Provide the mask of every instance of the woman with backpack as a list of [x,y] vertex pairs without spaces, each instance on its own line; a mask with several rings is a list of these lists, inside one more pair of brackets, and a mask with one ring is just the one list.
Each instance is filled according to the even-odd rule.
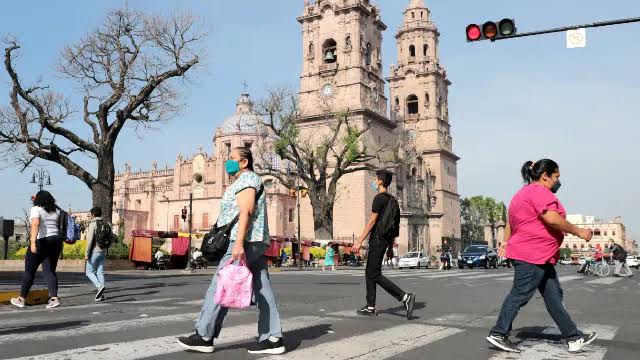
[[228,308],[222,306],[215,301],[219,272],[232,262],[239,260],[245,263],[252,274],[253,293],[259,309],[258,328],[259,335],[257,344],[247,350],[252,354],[283,354],[285,350],[279,312],[269,277],[267,260],[264,255],[270,244],[267,216],[266,197],[262,180],[253,170],[253,157],[249,148],[239,147],[232,150],[225,164],[225,170],[233,181],[224,192],[221,203],[220,215],[215,225],[220,227],[231,226],[229,237],[230,241],[226,253],[222,258],[205,296],[205,302],[195,326],[195,333],[188,337],[180,337],[177,342],[186,350],[208,353],[214,352],[214,340],[220,334]]
[[20,297],[11,299],[11,304],[20,308],[25,307],[25,300],[33,284],[35,275],[38,268],[41,264],[47,284],[49,295],[49,299],[46,309],[57,308],[60,304],[57,292],[58,288],[58,279],[56,273],[57,262],[63,247],[63,238],[60,232],[60,211],[56,204],[54,197],[49,192],[41,190],[35,196],[33,202],[34,206],[31,208],[30,215],[31,224],[30,241],[25,258],[25,269],[22,281]]

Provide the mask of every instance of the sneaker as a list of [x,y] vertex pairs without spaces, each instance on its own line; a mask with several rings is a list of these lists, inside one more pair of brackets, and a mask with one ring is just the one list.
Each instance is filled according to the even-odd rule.
[[485,339],[490,343],[495,346],[504,351],[518,353],[522,351],[510,341],[507,336],[494,335],[490,335]]
[[60,306],[60,302],[58,298],[50,298],[46,306],[46,309],[50,309],[55,308],[59,306]]
[[95,297],[95,300],[98,301],[99,301],[100,298],[102,298],[104,293],[106,289],[106,288],[104,285],[100,287]]
[[360,309],[356,311],[359,315],[370,316],[376,316],[377,314],[377,312],[375,308],[374,307],[366,306]]
[[19,297],[17,298],[11,298],[10,300],[11,304],[19,308],[24,308],[25,306],[25,300]]
[[411,318],[414,307],[415,301],[415,294],[413,293],[407,293],[407,298],[404,302],[404,304],[406,311],[407,319],[410,320]]
[[178,337],[178,343],[185,349],[191,351],[199,352],[204,353],[213,353],[214,349],[213,339],[206,341],[202,339],[203,338],[196,333],[188,337]]
[[100,302],[105,300],[105,297],[103,296],[100,297],[95,299],[94,301],[96,302]]
[[286,350],[283,344],[282,338],[278,338],[277,341],[272,341],[269,339],[259,342],[255,345],[249,348],[248,351],[251,354],[270,354],[274,355],[283,354]]
[[571,352],[578,352],[585,346],[593,342],[597,337],[597,333],[593,332],[594,333],[586,333],[580,338],[576,340],[572,341],[568,341],[568,351]]

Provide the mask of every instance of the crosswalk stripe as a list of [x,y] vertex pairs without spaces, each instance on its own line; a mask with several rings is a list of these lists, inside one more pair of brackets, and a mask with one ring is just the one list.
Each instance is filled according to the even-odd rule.
[[[90,324],[76,328],[62,329],[54,331],[47,330],[43,331],[34,331],[29,333],[28,340],[46,340],[55,338],[79,336],[94,333],[101,333],[118,332],[130,329],[136,329],[145,326],[150,326],[158,324],[164,324],[173,322],[194,321],[199,313],[187,313],[185,314],[180,314],[143,318],[139,318],[108,322],[99,322]],[[24,334],[20,332],[0,335],[0,344],[3,344],[16,341],[25,340]]]
[[497,319],[497,316],[487,316],[472,314],[468,314],[455,313],[451,314],[447,314],[428,320],[427,323],[450,326],[456,326],[476,328],[491,328],[495,323]]
[[559,278],[558,278],[561,283],[567,282],[584,278],[584,276],[582,275],[565,275],[563,276],[559,276]]
[[[140,340],[126,341],[85,347],[34,356],[27,356],[8,360],[49,360],[87,359],[96,360],[136,360],[156,356],[177,353],[185,351],[175,342],[178,335],[174,335]],[[224,328],[220,338],[216,340],[216,345],[223,345],[253,339],[256,335],[256,324],[250,324]],[[330,324],[341,320],[337,318],[324,318],[312,316],[303,316],[283,320],[283,328],[287,331],[297,330],[319,325]]]
[[182,300],[182,298],[162,298],[158,299],[140,300],[123,301],[119,301],[116,303],[125,304],[146,304],[151,303],[166,302],[176,300]]
[[500,274],[488,274],[478,275],[462,276],[458,278],[461,279],[468,280],[475,279],[479,279],[497,277],[506,277],[513,278],[513,274],[498,273]]
[[386,359],[395,357],[399,354],[417,348],[459,333],[464,331],[459,329],[417,324],[407,324],[368,333],[334,341],[291,352],[281,356],[267,357],[268,360],[284,359],[289,360],[307,360],[313,358],[340,359]]
[[611,285],[623,279],[620,277],[605,277],[595,280],[587,281],[586,284],[602,284]]
[[581,353],[572,354],[568,353],[566,345],[558,343],[548,343],[537,340],[525,340],[515,344],[523,351],[519,354],[515,355],[512,353],[500,351],[491,357],[490,360],[511,360],[515,359],[522,360],[563,359],[596,360],[602,360],[606,352],[606,348],[592,345],[585,347]]

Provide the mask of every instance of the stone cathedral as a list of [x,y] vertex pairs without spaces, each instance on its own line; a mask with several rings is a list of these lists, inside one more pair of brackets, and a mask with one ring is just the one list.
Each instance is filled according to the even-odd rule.
[[[299,99],[302,116],[299,125],[301,134],[317,134],[327,130],[328,122],[324,104],[330,103],[335,109],[348,109],[350,123],[371,126],[363,141],[379,145],[402,141],[403,147],[410,150],[410,165],[396,167],[390,192],[398,198],[401,206],[401,232],[397,242],[399,256],[407,251],[423,249],[433,255],[444,238],[460,238],[460,207],[457,189],[457,157],[453,152],[448,111],[448,82],[446,71],[439,61],[438,44],[439,33],[423,0],[410,0],[395,34],[397,59],[385,79],[382,58],[382,37],[387,29],[379,9],[368,0],[305,0],[303,12],[297,19],[302,29],[302,45]],[[220,199],[228,183],[223,164],[231,148],[238,146],[256,147],[265,137],[261,121],[254,111],[252,101],[247,93],[242,93],[236,105],[236,111],[213,132],[212,150],[209,154],[202,147],[189,157],[178,155],[174,168],[159,169],[132,171],[129,165],[116,176],[114,218],[123,217],[131,229],[177,230],[183,227],[180,217],[180,210],[188,204],[189,194],[193,194],[193,223],[195,229],[203,231],[213,224],[218,215]],[[360,234],[371,213],[371,202],[376,193],[370,185],[374,178],[374,172],[361,171],[346,175],[338,182],[339,195],[334,209],[333,240],[350,240]],[[271,236],[293,238],[297,232],[297,205],[287,190],[273,178],[264,176]],[[301,237],[305,240],[331,240],[314,238],[313,217],[309,198],[304,198],[301,204]]]

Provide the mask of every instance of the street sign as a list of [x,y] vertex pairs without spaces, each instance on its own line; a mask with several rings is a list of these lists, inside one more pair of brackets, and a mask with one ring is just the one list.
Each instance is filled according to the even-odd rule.
[[567,48],[581,48],[586,47],[586,28],[579,28],[581,29],[569,30],[566,32]]

